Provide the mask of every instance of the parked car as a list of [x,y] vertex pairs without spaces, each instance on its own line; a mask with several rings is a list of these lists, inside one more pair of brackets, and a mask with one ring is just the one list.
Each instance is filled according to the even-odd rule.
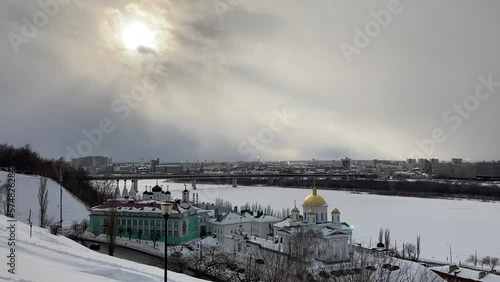
[[93,243],[89,245],[89,248],[93,250],[100,250],[100,244],[94,243]]

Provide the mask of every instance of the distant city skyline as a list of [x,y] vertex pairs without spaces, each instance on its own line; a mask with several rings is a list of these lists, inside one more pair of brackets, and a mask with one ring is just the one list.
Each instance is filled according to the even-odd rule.
[[500,159],[498,111],[500,100],[500,39],[494,36],[500,23],[499,1],[418,1],[394,0],[364,3],[321,1],[310,3],[299,1],[221,1],[194,1],[148,0],[144,1],[52,0],[31,1],[5,0],[0,7],[0,142],[18,146],[29,144],[44,157],[69,159],[89,155],[111,156],[114,162],[159,158],[166,161],[199,160],[231,161],[250,160],[329,160],[342,158],[404,160],[410,158],[436,158],[447,160],[457,157],[470,161],[488,161]]

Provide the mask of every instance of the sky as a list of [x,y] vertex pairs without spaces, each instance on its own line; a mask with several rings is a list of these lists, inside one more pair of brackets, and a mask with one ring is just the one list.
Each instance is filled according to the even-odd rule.
[[112,156],[113,161],[135,161],[159,158],[162,162],[207,160],[226,161],[337,159],[348,156],[354,159],[461,158],[473,161],[500,160],[498,109],[500,102],[500,41],[497,35],[499,1],[413,1],[409,0],[371,1],[273,1],[219,0],[187,1],[145,0],[141,1],[55,0],[4,0],[0,7],[0,142],[20,146],[28,143],[43,156],[72,158],[90,155]]

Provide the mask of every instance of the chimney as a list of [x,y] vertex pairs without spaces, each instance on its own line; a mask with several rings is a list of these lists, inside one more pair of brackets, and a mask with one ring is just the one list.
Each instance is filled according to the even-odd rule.
[[238,213],[238,206],[234,206],[233,212],[234,211],[236,213]]
[[219,211],[219,209],[217,208],[215,209],[214,210],[214,218],[217,219],[218,219]]

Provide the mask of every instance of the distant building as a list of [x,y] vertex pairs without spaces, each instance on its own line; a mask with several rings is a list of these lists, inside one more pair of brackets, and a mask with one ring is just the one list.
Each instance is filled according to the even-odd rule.
[[477,174],[476,165],[474,164],[458,164],[442,163],[437,164],[432,164],[432,174],[434,178],[455,179],[476,179]]
[[451,161],[451,163],[455,165],[460,164],[464,163],[463,162],[463,159],[459,158],[452,158]]
[[77,158],[71,160],[71,167],[78,169],[82,169],[90,173],[95,173],[104,172],[112,170],[112,159],[107,157],[99,156],[88,156],[86,157]]
[[342,160],[342,164],[343,170],[348,171],[352,170],[351,169],[351,159],[347,157],[343,159]]
[[431,158],[430,161],[431,164],[439,164],[439,159],[433,158]]
[[489,179],[493,178],[497,179],[500,178],[500,163],[498,162],[491,162],[487,163],[486,162],[482,163],[478,163],[476,164],[477,168],[477,176],[478,178]]
[[159,158],[155,159],[157,160],[152,159],[150,162],[150,172],[155,173],[156,171],[156,166],[158,166],[160,162]]

